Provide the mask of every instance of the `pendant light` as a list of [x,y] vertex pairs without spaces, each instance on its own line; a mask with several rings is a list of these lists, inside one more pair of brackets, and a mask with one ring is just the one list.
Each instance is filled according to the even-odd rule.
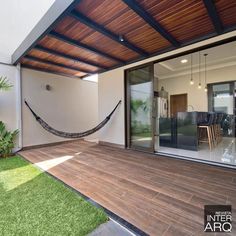
[[208,91],[207,86],[207,76],[206,63],[206,59],[208,54],[205,53],[204,55],[205,59],[205,64],[204,62],[205,66],[204,70],[205,72],[205,77],[204,75],[205,79],[205,87],[204,91],[207,92]]
[[193,56],[191,53],[191,72],[190,85],[193,85],[194,84],[193,75]]
[[201,55],[199,50],[199,80],[198,89],[201,89]]

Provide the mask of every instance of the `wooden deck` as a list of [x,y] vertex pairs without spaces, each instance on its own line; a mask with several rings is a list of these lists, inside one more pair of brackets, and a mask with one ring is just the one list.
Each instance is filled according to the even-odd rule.
[[[176,236],[193,235],[204,235],[203,230],[203,207],[207,204],[231,204],[233,208],[236,208],[236,171],[192,162],[151,155],[138,152],[111,147],[103,146],[83,141],[77,141],[72,143],[23,151],[19,153],[33,163],[37,163],[41,168],[45,168],[48,172],[126,220],[151,235],[172,235]],[[236,235],[236,225],[234,221],[233,228],[233,232],[229,235]],[[235,213],[232,217],[236,217]]]

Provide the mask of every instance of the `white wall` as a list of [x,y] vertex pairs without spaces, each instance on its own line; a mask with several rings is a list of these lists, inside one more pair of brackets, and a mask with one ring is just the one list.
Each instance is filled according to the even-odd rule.
[[99,74],[98,78],[99,84],[98,88],[99,92],[99,102],[98,104],[99,118],[104,116],[109,113],[111,108],[117,100],[117,99],[122,98],[122,105],[117,113],[113,119],[105,129],[100,133],[99,140],[102,141],[118,144],[125,144],[125,133],[124,128],[125,124],[124,109],[124,70],[133,67],[164,58],[173,55],[189,50],[196,48],[228,38],[236,36],[236,31],[234,31],[229,33],[206,40],[202,41],[198,43],[165,53],[158,56],[154,57],[135,63],[122,67],[100,74]]
[[[75,132],[84,131],[95,126],[98,121],[98,107],[97,103],[98,99],[97,87],[97,83],[90,82],[77,79],[74,79],[56,75],[26,69],[22,69],[22,104],[23,126],[23,147],[29,146],[64,141],[65,139],[54,136],[43,129],[36,121],[23,103],[25,98],[35,111],[47,122],[53,127],[62,131]],[[46,83],[52,87],[52,91],[47,91],[45,88]],[[98,134],[94,134],[91,138],[96,138]]]
[[120,100],[122,100],[122,103],[113,115],[111,119],[105,127],[100,131],[99,136],[99,140],[105,142],[115,143],[117,144],[124,145],[124,128],[125,130],[124,123],[124,86],[123,73],[124,73],[122,69],[115,69],[112,74],[112,78],[110,73],[105,73],[99,76],[98,88],[99,120],[104,119],[112,110],[118,102]]
[[55,0],[42,0],[38,1],[26,0],[12,0],[8,1],[4,0],[0,0],[0,27],[1,31],[0,40],[0,62],[9,63],[11,62],[11,56],[16,49],[42,17],[51,6]]
[[[205,85],[202,80],[202,88],[200,89],[197,88],[198,84],[198,73],[194,73],[194,81],[195,81],[194,85],[190,85],[190,75],[187,75],[175,77],[167,79],[160,79],[159,82],[159,89],[163,86],[165,90],[169,93],[169,102],[170,100],[170,95],[174,95],[187,93],[188,95],[188,105],[189,105],[193,106],[195,111],[207,111],[208,109],[208,105],[207,92],[204,91],[204,87]],[[215,83],[225,81],[235,81],[236,79],[236,66],[229,66],[231,67],[227,67],[211,70],[207,72],[207,83]],[[192,111],[192,110],[189,106],[189,110]]]
[[[0,64],[0,76],[7,77],[10,82],[13,86],[13,88],[9,91],[0,91],[0,120],[3,121],[6,125],[8,129],[12,131],[16,129],[20,129],[20,119],[19,112],[20,108],[18,103],[19,87],[17,86],[19,82],[20,78],[20,71],[18,67],[7,65]],[[16,149],[20,147],[20,140],[19,137],[16,141]]]

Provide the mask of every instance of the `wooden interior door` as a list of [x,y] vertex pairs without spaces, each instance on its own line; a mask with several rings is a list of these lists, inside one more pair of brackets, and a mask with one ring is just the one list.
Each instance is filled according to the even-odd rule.
[[175,117],[177,116],[177,112],[183,112],[187,111],[187,94],[179,94],[177,95],[171,95],[170,98],[170,112],[171,117]]

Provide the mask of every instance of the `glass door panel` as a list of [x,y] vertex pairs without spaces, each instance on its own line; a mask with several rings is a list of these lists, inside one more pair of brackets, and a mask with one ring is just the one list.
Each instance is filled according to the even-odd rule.
[[153,88],[153,74],[152,65],[148,65],[140,68],[127,71],[128,87],[127,86],[128,101],[129,127],[129,146],[134,148],[141,149],[153,150],[153,129],[152,110]]
[[234,110],[235,112],[235,107],[234,90],[235,90],[234,86],[234,82],[227,82],[229,83],[225,83],[211,84],[209,85],[210,91],[209,97],[210,105],[209,110],[215,112],[224,114],[221,125],[224,137],[225,136],[234,137],[235,135],[235,120],[234,122],[235,117]]

